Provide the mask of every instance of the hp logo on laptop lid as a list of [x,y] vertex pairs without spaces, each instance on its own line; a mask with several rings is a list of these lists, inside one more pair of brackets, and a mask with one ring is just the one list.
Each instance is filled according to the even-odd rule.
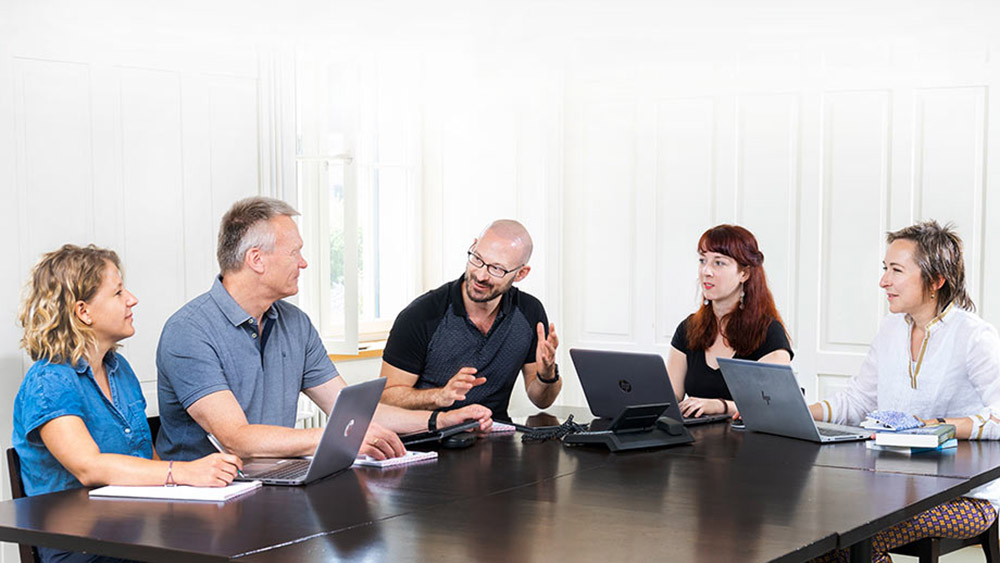
[[623,379],[618,382],[620,388],[623,392],[627,393],[631,392],[632,388],[632,386],[630,382],[626,380]]

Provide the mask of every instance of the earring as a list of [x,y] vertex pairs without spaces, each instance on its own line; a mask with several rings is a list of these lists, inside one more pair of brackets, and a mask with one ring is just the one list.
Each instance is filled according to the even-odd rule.
[[933,292],[931,292],[930,297],[933,301],[935,298],[935,293]]
[[710,303],[710,301],[706,298],[704,298],[703,303],[704,306],[708,306]]
[[745,292],[743,288],[742,283],[741,285],[740,292],[741,290],[739,301],[739,309],[743,310],[744,306],[744,300]]

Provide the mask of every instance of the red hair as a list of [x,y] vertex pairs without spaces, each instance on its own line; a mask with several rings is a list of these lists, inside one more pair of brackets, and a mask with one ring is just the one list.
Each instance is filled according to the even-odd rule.
[[[741,226],[724,224],[708,229],[698,241],[698,253],[713,252],[727,256],[736,261],[740,270],[747,273],[747,278],[743,285],[743,302],[722,318],[724,329],[723,335],[729,346],[733,348],[737,356],[749,356],[764,343],[770,324],[775,320],[783,324],[767,284],[763,266],[764,256],[758,247],[757,240],[751,232]],[[686,332],[689,348],[693,350],[707,350],[714,342],[719,332],[719,323],[713,310],[713,304],[709,302],[697,310],[689,321]]]

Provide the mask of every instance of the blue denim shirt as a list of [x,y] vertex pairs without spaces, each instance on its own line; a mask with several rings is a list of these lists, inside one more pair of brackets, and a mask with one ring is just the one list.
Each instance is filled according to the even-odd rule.
[[35,495],[82,487],[81,483],[54,458],[41,440],[39,429],[53,419],[64,416],[76,416],[82,419],[101,452],[136,456],[150,459],[152,455],[152,441],[145,413],[146,404],[138,379],[124,357],[116,353],[109,353],[104,361],[112,397],[110,402],[102,393],[87,362],[83,359],[75,366],[41,360],[35,362],[25,376],[14,402],[12,443],[21,460],[23,478],[26,494]]
[[206,431],[188,414],[187,409],[202,397],[221,391],[231,391],[243,410],[249,423],[291,427],[295,426],[299,391],[320,385],[339,375],[308,316],[294,305],[278,300],[264,314],[265,328],[262,332],[255,319],[236,302],[217,277],[210,291],[190,301],[169,319],[162,330],[157,350],[158,396],[161,426],[157,439],[157,450],[163,459],[190,460],[215,452],[206,438]]

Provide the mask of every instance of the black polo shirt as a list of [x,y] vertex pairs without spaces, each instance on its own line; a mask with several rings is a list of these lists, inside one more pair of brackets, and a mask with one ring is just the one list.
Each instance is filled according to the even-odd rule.
[[486,378],[486,382],[469,390],[464,401],[457,401],[448,410],[476,403],[489,407],[496,418],[506,419],[510,395],[523,365],[534,362],[537,343],[537,323],[542,322],[548,333],[548,321],[541,301],[513,286],[501,299],[497,316],[489,332],[484,335],[468,317],[462,298],[464,275],[457,280],[447,283],[417,298],[398,315],[391,329],[382,359],[396,368],[418,375],[415,389],[441,388],[464,366],[478,369],[477,376]]

